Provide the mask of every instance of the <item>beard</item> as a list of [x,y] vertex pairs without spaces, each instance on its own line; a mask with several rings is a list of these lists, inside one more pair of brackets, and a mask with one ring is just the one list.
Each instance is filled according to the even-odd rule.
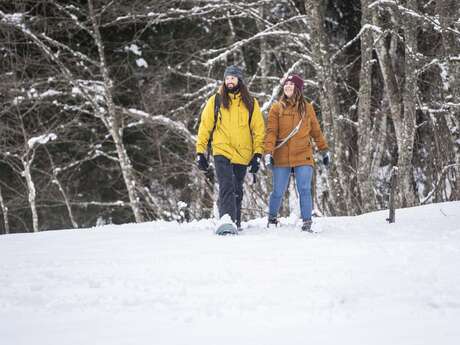
[[225,84],[226,91],[232,93],[236,93],[238,92],[240,88],[240,84],[235,85],[232,83],[228,83],[230,84]]

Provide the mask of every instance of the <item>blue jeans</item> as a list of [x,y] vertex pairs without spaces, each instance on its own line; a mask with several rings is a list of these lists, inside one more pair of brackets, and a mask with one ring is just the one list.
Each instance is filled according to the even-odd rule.
[[282,200],[288,185],[291,169],[294,169],[297,190],[299,194],[300,206],[302,220],[311,220],[312,208],[311,181],[313,172],[313,167],[309,165],[303,165],[292,168],[290,167],[273,167],[272,172],[273,190],[270,196],[269,205],[269,217],[277,217],[281,204]]

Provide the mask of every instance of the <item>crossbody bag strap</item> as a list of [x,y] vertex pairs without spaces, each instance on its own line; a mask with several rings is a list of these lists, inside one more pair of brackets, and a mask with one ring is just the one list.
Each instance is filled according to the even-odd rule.
[[303,120],[302,116],[299,122],[295,128],[289,133],[287,137],[282,140],[277,146],[275,146],[274,150],[278,149],[289,141],[300,129]]

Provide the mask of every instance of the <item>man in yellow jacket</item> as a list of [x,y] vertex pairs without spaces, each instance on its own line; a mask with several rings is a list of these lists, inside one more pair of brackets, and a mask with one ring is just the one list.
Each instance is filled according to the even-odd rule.
[[[251,173],[257,173],[264,148],[265,123],[258,102],[250,94],[248,89],[244,83],[242,70],[233,65],[226,68],[224,75],[224,81],[217,94],[211,97],[207,102],[201,116],[196,147],[198,167],[204,171],[208,170],[209,164],[205,154],[210,140],[217,178],[219,186],[218,210],[221,218],[227,213],[240,231],[241,228],[241,206],[243,195],[243,184],[248,165]],[[215,102],[219,105],[216,119],[215,112]]]

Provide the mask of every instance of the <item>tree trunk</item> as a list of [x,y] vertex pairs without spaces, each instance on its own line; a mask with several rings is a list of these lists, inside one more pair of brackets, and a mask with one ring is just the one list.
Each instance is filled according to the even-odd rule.
[[339,121],[335,117],[341,115],[338,99],[337,84],[335,78],[337,74],[330,59],[331,55],[329,47],[329,42],[324,28],[325,18],[324,14],[325,8],[324,2],[320,0],[311,1],[305,0],[305,6],[306,10],[310,17],[310,21],[312,30],[312,44],[313,58],[315,63],[319,88],[319,94],[324,131],[331,151],[334,158],[332,162],[327,180],[328,184],[331,188],[329,195],[331,199],[333,215],[345,215],[349,214],[348,202],[350,199],[343,182],[347,180],[343,162],[345,155],[344,143],[340,135],[341,131],[341,126]]
[[[399,153],[398,162],[398,182],[400,194],[399,195],[399,205],[405,207],[410,207],[416,205],[416,198],[415,191],[413,187],[413,167],[412,162],[416,128],[416,101],[418,92],[417,73],[417,55],[418,51],[417,38],[417,23],[407,17],[403,21],[403,26],[405,42],[405,61],[404,68],[405,78],[403,96],[404,115],[401,120],[402,126],[398,143],[398,149]],[[417,0],[408,0],[406,5],[411,10],[416,11],[417,7]]]
[[60,192],[64,200],[70,220],[72,225],[74,229],[78,228],[78,224],[75,220],[71,206],[69,200],[61,183],[58,178],[57,170],[56,169],[52,156],[49,152],[50,151],[46,150],[51,164],[51,167],[53,175],[53,182],[57,185]]
[[22,159],[22,163],[24,168],[23,173],[26,180],[27,187],[28,191],[28,200],[32,215],[33,232],[39,232],[38,221],[38,215],[36,205],[36,191],[34,182],[32,178],[31,169],[31,165],[33,160],[34,152],[32,152],[32,157],[30,160],[27,153]]
[[[261,37],[260,42],[260,60],[258,66],[260,70],[261,84],[261,90],[265,91],[269,90],[269,86],[267,78],[270,72],[270,59],[269,46],[265,37]],[[261,5],[259,8],[259,13],[262,18],[266,17],[265,12],[265,5]],[[258,31],[261,32],[265,29],[264,25],[258,21],[257,22]]]
[[[382,99],[381,105],[381,109],[376,109],[373,128],[370,134],[370,138],[372,138],[373,146],[373,150],[371,168],[372,176],[377,178],[379,169],[381,165],[382,159],[385,152],[385,145],[387,138],[388,114],[388,105],[386,101]],[[381,194],[380,196],[379,204],[384,205],[383,199],[385,198]],[[379,196],[377,193],[376,198]]]
[[100,114],[100,116],[107,128],[114,141],[124,181],[127,189],[131,207],[136,221],[138,223],[144,221],[139,204],[139,199],[136,192],[136,185],[132,166],[123,142],[122,135],[123,130],[120,125],[120,115],[117,113],[113,99],[112,93],[113,89],[113,82],[110,78],[107,66],[106,61],[103,43],[99,29],[99,27],[93,5],[93,0],[89,0],[88,5],[96,42],[98,49],[100,61],[100,69],[103,77],[105,97],[107,108],[107,115],[103,110]]
[[[372,80],[372,53],[373,47],[372,34],[369,29],[365,29],[361,37],[361,63],[359,93],[358,116],[358,164],[357,171],[361,201],[362,212],[368,212],[376,210],[376,202],[373,183],[372,158],[372,150],[375,144],[371,135],[371,102]],[[372,18],[368,6],[370,0],[361,0],[362,17],[361,20],[361,27],[364,28],[372,22]]]
[[460,30],[460,24],[455,25],[455,21],[459,18],[460,6],[458,0],[437,0],[437,14],[438,12],[440,22],[443,48],[446,52],[442,55],[447,58],[448,76],[448,94],[446,98],[449,110],[446,114],[446,120],[450,128],[457,128],[457,131],[451,131],[451,140],[454,146],[453,159],[456,164],[455,173],[455,184],[452,191],[451,200],[458,200],[460,197],[460,109],[460,59],[459,55],[460,49],[460,36],[452,31],[452,28],[456,28],[457,32]]
[[[388,49],[385,43],[385,37],[375,37],[377,54],[381,71],[383,78],[385,91],[389,104],[390,111],[395,131],[398,150],[398,188],[396,207],[405,207],[413,205],[415,200],[414,195],[412,172],[412,166],[413,146],[415,131],[415,96],[413,100],[408,99],[413,95],[416,95],[416,85],[415,66],[409,63],[415,63],[414,51],[409,50],[416,48],[415,33],[414,23],[407,24],[404,27],[407,40],[405,47],[406,58],[404,66],[408,69],[405,72],[406,79],[405,84],[404,100],[402,96],[403,94],[399,86],[401,82],[397,80],[397,73],[396,69],[397,63],[397,58],[395,40],[391,40]],[[373,24],[382,27],[386,24],[381,21],[381,15],[375,9],[373,12]],[[403,104],[408,107],[403,114]],[[396,21],[399,13],[395,13]],[[406,90],[413,86],[414,90]]]
[[5,203],[3,197],[1,187],[0,189],[0,206],[2,210],[3,215],[4,223],[5,234],[9,234],[10,228],[9,230],[8,212],[8,208]]

